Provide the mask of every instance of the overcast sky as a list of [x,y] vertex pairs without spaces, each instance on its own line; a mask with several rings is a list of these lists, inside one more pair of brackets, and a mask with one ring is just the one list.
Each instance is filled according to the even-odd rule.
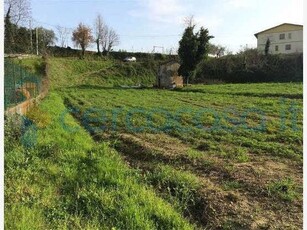
[[163,46],[166,50],[178,48],[178,44],[184,29],[183,20],[186,16],[193,15],[198,27],[203,26],[209,29],[209,33],[215,37],[211,41],[215,44],[219,44],[225,46],[231,51],[236,52],[243,46],[256,47],[256,40],[254,34],[265,29],[284,23],[303,24],[303,0],[192,0],[32,0],[32,15],[34,20],[34,25],[40,25],[52,29],[56,31],[54,26],[59,25],[70,28],[75,28],[80,21],[92,27],[96,16],[99,12],[108,25],[114,28],[120,34],[121,44],[114,50],[123,49],[130,51],[152,51],[154,46]]

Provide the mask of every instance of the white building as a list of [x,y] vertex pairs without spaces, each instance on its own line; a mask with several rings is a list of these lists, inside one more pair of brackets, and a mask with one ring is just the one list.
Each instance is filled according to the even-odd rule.
[[266,43],[268,39],[270,40],[269,53],[272,54],[278,54],[303,53],[303,25],[285,23],[280,25],[279,25],[257,33],[254,35],[257,39],[257,48],[259,52],[264,52]]

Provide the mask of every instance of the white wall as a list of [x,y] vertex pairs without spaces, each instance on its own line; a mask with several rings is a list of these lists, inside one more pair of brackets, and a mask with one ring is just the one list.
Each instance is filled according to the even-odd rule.
[[[303,51],[303,32],[304,31],[300,30],[299,31],[279,32],[280,33],[259,34],[258,37],[257,43],[257,47],[259,51],[264,52],[266,43],[268,38],[269,38],[271,43],[270,44],[269,53],[273,54],[277,54],[281,53],[285,54],[292,53],[302,53]],[[287,44],[291,44],[291,50],[286,50],[285,47]],[[280,39],[280,34],[284,34],[283,33],[285,34],[285,39],[281,40]],[[275,46],[278,46],[278,51],[275,51]],[[291,38],[287,37],[290,32],[291,34]]]

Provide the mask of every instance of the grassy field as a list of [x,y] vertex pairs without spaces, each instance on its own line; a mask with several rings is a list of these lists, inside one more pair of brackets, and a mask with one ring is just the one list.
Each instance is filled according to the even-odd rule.
[[138,171],[131,169],[125,164],[116,151],[110,148],[107,143],[98,144],[93,141],[88,133],[79,126],[70,115],[65,116],[65,124],[74,127],[76,131],[67,130],[62,124],[62,115],[65,111],[65,107],[60,96],[55,93],[51,93],[38,108],[32,110],[27,116],[33,123],[28,126],[20,139],[16,139],[15,132],[6,131],[5,178],[6,187],[5,192],[6,203],[5,208],[5,225],[7,229],[140,229],[193,229],[193,225],[186,220],[169,204],[155,194],[154,190],[145,184],[140,177]]
[[[302,84],[294,83],[198,85],[172,91],[148,88],[140,89],[126,89],[117,86],[141,84],[149,86],[154,83],[154,67],[150,68],[144,63],[117,63],[110,61],[85,61],[70,59],[50,59],[51,95],[37,108],[32,110],[27,116],[33,123],[19,139],[9,130],[6,140],[6,226],[10,229],[17,229],[25,223],[29,229],[38,228],[125,229],[302,229],[302,161],[303,155],[302,142]],[[34,137],[33,147],[23,143],[30,143]]]

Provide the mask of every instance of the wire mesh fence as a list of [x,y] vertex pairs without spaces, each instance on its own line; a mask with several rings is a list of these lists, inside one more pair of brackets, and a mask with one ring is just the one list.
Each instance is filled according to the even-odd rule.
[[28,71],[24,68],[8,58],[5,58],[4,63],[4,103],[5,109],[12,107],[20,103],[29,99],[34,98],[40,93],[42,86],[42,77],[36,75]]

